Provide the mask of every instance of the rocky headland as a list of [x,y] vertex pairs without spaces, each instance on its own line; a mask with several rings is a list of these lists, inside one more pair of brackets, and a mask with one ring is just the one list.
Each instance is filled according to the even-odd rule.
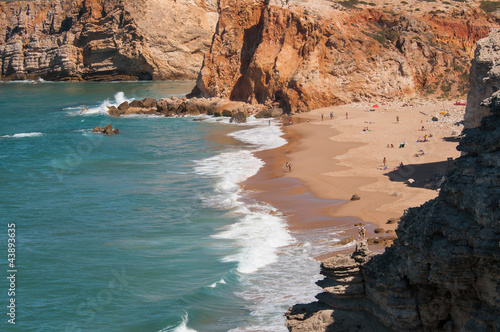
[[151,98],[146,98],[142,100],[135,100],[131,102],[124,102],[117,107],[113,106],[108,106],[108,111],[109,115],[116,117],[132,115],[152,115],[172,117],[181,116],[187,116],[210,115],[218,117],[222,116],[227,117],[233,117],[240,113],[246,117],[253,114],[257,117],[265,117],[278,116],[282,114],[282,110],[269,110],[263,105],[252,105],[247,103],[232,101],[220,98],[182,98],[172,97],[170,98],[162,98],[158,100]]
[[[337,256],[324,260],[321,267],[325,279],[317,283],[325,291],[317,295],[318,302],[292,306],[286,314],[289,331],[333,331],[346,330],[371,331],[496,331],[500,325],[500,211],[499,207],[500,195],[500,90],[481,102],[489,111],[487,116],[482,118],[480,127],[465,129],[458,149],[465,155],[455,160],[455,169],[448,173],[437,198],[418,207],[409,209],[401,219],[393,245],[380,254],[374,254],[367,249],[364,241],[360,241],[354,253]],[[479,90],[477,83],[484,85],[494,84],[494,80],[478,80],[471,76],[471,90]],[[475,60],[487,58],[490,47],[478,47]],[[500,30],[494,29],[480,45],[490,40],[498,40]],[[486,72],[496,75],[491,66]],[[490,46],[498,50],[499,44]],[[496,61],[483,61],[492,64]]]
[[66,0],[59,1],[48,0],[38,1],[16,1],[0,2],[0,33],[3,37],[0,41],[0,79],[5,80],[36,79],[81,81],[79,80],[137,80],[194,79],[200,69],[204,54],[209,47],[218,17],[216,0]]

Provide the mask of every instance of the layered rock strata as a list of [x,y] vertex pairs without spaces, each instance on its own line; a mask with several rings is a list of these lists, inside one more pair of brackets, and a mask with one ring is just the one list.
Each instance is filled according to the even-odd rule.
[[466,111],[464,122],[465,128],[470,128],[479,126],[481,119],[485,116],[489,115],[489,108],[481,105],[482,101],[496,91],[500,89],[500,29],[492,29],[488,35],[477,43],[476,54],[475,58],[472,60],[470,72],[471,89],[468,93]]
[[289,111],[307,110],[337,104],[360,101],[380,101],[396,98],[407,98],[421,94],[435,96],[456,97],[466,95],[469,63],[477,40],[485,36],[491,27],[499,27],[498,23],[478,8],[479,2],[468,4],[457,4],[437,13],[423,6],[423,11],[407,11],[401,3],[391,4],[384,8],[364,2],[294,1],[221,0],[219,20],[210,50],[206,54],[194,93],[205,97],[214,96],[252,103],[275,104]]
[[3,37],[0,41],[0,79],[6,80],[19,79],[74,80],[130,80],[169,79],[194,79],[198,72],[205,52],[210,44],[217,19],[217,11],[216,0],[132,0],[42,0],[0,2],[0,33]]
[[[438,197],[417,208],[409,209],[400,222],[396,232],[398,237],[384,253],[367,260],[359,260],[359,254],[351,257],[339,257],[323,263],[323,272],[327,279],[321,283],[327,292],[318,295],[319,303],[293,306],[287,313],[289,331],[336,331],[345,326],[345,321],[362,314],[369,320],[375,320],[392,331],[496,331],[500,325],[500,117],[500,91],[484,102],[494,115],[482,118],[481,127],[463,130],[465,135],[458,148],[466,154],[455,161],[456,168],[448,174]],[[361,324],[358,330],[373,331]],[[362,256],[369,258],[369,253]]]

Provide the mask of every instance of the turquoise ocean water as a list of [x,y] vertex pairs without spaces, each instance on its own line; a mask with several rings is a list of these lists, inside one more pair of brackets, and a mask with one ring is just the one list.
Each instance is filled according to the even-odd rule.
[[[286,220],[279,214],[269,214],[274,208],[263,203],[243,203],[244,191],[238,184],[257,172],[263,163],[252,152],[284,145],[279,125],[249,118],[249,124],[238,126],[208,118],[198,123],[189,118],[164,118],[149,116],[111,118],[106,113],[106,105],[117,105],[125,100],[182,96],[192,88],[193,82],[81,83],[0,83],[0,206],[3,280],[0,284],[1,316],[0,331],[285,331],[283,314],[292,304],[313,301],[318,289],[314,284],[318,278],[319,265],[310,259],[307,245],[296,246],[297,240],[286,228]],[[8,296],[7,236],[9,224],[15,224],[15,296]],[[120,134],[108,137],[91,133],[93,127],[109,123],[120,130]],[[11,298],[16,298],[15,325],[8,323],[7,307]],[[226,144],[210,138],[228,134],[240,144]]]

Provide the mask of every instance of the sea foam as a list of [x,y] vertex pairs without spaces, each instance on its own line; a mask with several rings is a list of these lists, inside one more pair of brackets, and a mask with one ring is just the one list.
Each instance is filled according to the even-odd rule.
[[160,332],[197,332],[197,331],[188,327],[187,328],[188,319],[188,315],[189,314],[185,313],[180,324],[178,326],[172,327],[173,326],[167,327],[159,331]]
[[288,245],[293,239],[286,228],[286,223],[283,217],[269,214],[274,208],[261,203],[249,204],[241,201],[245,194],[239,184],[257,173],[264,164],[262,160],[254,156],[254,152],[277,147],[283,145],[287,142],[281,137],[282,133],[279,127],[274,123],[263,121],[250,117],[248,125],[256,126],[234,132],[230,134],[234,138],[249,144],[250,148],[234,151],[224,152],[212,157],[196,162],[195,172],[200,175],[213,177],[218,180],[213,194],[207,197],[203,197],[204,204],[211,207],[227,210],[237,218],[238,222],[228,226],[212,237],[234,240],[240,249],[238,253],[225,257],[223,261],[233,261],[238,263],[238,273],[252,273],[263,267],[276,261],[276,254],[277,248]]
[[76,106],[64,108],[68,111],[67,115],[74,115],[72,116],[79,115],[87,116],[104,115],[108,115],[108,106],[113,106],[117,107],[121,104],[126,101],[130,103],[130,102],[134,100],[133,98],[127,98],[123,92],[119,92],[114,95],[114,100],[107,99],[103,101],[97,106],[89,106],[83,105],[75,107]]
[[19,138],[32,137],[36,137],[41,136],[44,134],[40,132],[31,132],[29,133],[19,133],[12,135],[5,135],[1,137],[6,138]]
[[195,172],[200,175],[209,176],[217,179],[212,195],[202,198],[205,205],[229,211],[238,221],[223,228],[213,238],[232,240],[238,248],[234,254],[224,257],[224,261],[236,262],[242,288],[236,295],[246,301],[250,314],[247,323],[231,331],[286,331],[283,314],[293,303],[304,303],[315,301],[313,296],[319,289],[315,282],[320,279],[318,263],[311,258],[310,245],[300,245],[288,230],[285,217],[270,205],[259,202],[244,202],[243,199],[247,194],[239,184],[257,173],[265,163],[253,155],[255,152],[275,148],[287,144],[280,127],[273,121],[256,119],[251,116],[245,126],[253,126],[229,134],[234,138],[248,144],[249,146],[240,150],[223,152],[213,157],[196,162]]

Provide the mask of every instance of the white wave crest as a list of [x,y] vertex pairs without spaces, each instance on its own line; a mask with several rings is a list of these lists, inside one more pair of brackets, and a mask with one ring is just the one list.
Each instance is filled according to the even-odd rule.
[[224,279],[220,279],[220,280],[208,286],[208,287],[213,288],[217,287],[218,284],[226,284],[226,281]]
[[113,106],[117,107],[125,101],[130,102],[134,100],[133,98],[130,99],[125,96],[124,92],[119,92],[114,95],[114,100],[107,99],[103,101],[98,105],[93,107],[89,106],[69,107],[65,110],[69,110],[68,115],[74,115],[72,116],[79,115],[87,116],[102,115],[108,115],[108,106]]
[[185,314],[182,318],[182,320],[180,324],[178,326],[174,327],[170,326],[163,329],[158,332],[197,332],[197,331],[188,327],[187,328],[188,319],[188,315],[186,312]]
[[222,230],[213,237],[234,240],[239,248],[238,253],[225,257],[223,261],[232,261],[238,263],[237,271],[243,274],[252,273],[265,266],[277,261],[277,249],[290,244],[293,240],[286,227],[286,223],[283,217],[279,215],[271,215],[272,207],[264,204],[245,204],[241,200],[245,193],[239,184],[257,173],[264,164],[262,160],[254,156],[254,152],[277,147],[286,143],[278,126],[267,121],[263,122],[256,119],[251,119],[252,125],[261,124],[254,127],[234,132],[230,135],[241,141],[252,145],[252,148],[220,153],[221,154],[195,162],[195,174],[212,177],[218,179],[213,194],[203,198],[204,204],[211,207],[227,210],[232,214],[237,217],[238,221]]
[[36,137],[41,136],[44,134],[40,132],[31,132],[29,133],[20,133],[12,135],[5,135],[1,137],[6,138],[19,138],[32,137]]
[[270,214],[263,211],[252,211],[247,207],[242,205],[236,212],[243,215],[238,222],[231,225],[219,233],[213,236],[214,238],[229,239],[235,240],[242,249],[236,254],[225,257],[223,261],[231,261],[238,262],[238,272],[244,274],[253,273],[263,267],[276,262],[278,260],[277,249],[291,243],[294,240],[287,230],[285,221],[282,217]]

